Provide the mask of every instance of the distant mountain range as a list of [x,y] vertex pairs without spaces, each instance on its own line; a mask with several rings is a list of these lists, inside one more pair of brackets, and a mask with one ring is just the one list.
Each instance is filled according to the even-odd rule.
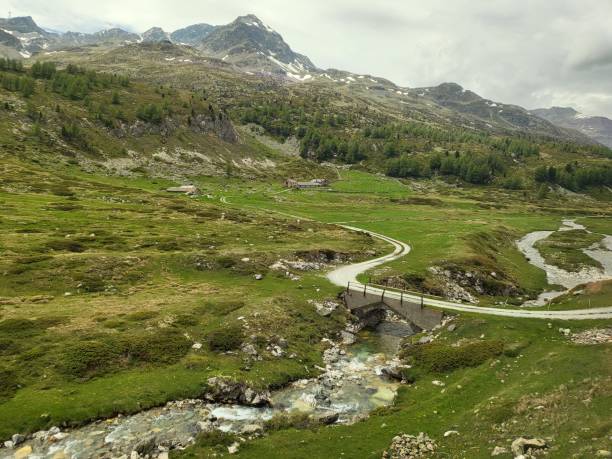
[[584,115],[569,107],[553,107],[549,109],[540,109],[532,110],[533,114],[549,121],[558,126],[576,130],[580,132],[602,144],[612,148],[612,120],[602,116],[590,116]]
[[398,105],[405,111],[419,113],[427,119],[436,119],[459,125],[486,130],[518,130],[534,134],[567,139],[587,144],[592,140],[612,147],[612,121],[602,117],[585,117],[570,109],[553,108],[530,111],[518,106],[499,103],[484,98],[452,82],[429,88],[402,88],[385,79],[331,69],[325,70],[318,69],[309,58],[292,50],[280,34],[253,15],[245,15],[226,25],[215,26],[204,23],[196,24],[168,33],[158,26],[138,34],[115,28],[89,34],[76,32],[57,33],[47,31],[37,25],[31,17],[0,19],[0,54],[13,58],[28,58],[43,53],[48,54],[64,50],[90,46],[116,46],[163,43],[168,51],[184,49],[207,58],[212,58],[231,66],[242,72],[275,75],[296,82],[317,81],[350,87],[370,99]]

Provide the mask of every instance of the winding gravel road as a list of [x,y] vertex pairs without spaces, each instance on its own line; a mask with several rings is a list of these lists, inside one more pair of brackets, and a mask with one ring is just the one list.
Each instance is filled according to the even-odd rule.
[[[455,311],[510,317],[542,319],[578,320],[595,319],[612,319],[612,306],[608,307],[576,310],[550,311],[539,309],[506,309],[468,305],[429,298],[424,298],[424,305]],[[334,284],[338,286],[347,287],[350,281],[351,290],[362,291],[363,285],[356,280],[358,275],[377,266],[387,263],[407,255],[411,249],[409,245],[384,235],[351,226],[339,225],[347,229],[363,232],[389,243],[394,247],[394,251],[384,256],[364,262],[342,266],[328,273],[327,278]],[[421,296],[404,293],[403,298],[421,303]],[[401,293],[386,290],[384,296],[399,299]],[[383,294],[383,289],[368,286],[368,292]]]

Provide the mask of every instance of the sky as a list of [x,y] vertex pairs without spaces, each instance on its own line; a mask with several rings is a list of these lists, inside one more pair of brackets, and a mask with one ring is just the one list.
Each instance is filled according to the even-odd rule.
[[0,16],[31,15],[40,26],[51,29],[90,32],[116,26],[139,33],[155,25],[171,31],[193,23],[226,24],[238,16],[252,13],[279,32],[294,50],[308,56],[319,68],[334,68],[386,78],[402,86],[414,87],[431,86],[450,81],[455,82],[489,99],[523,106],[529,109],[554,106],[571,106],[586,114],[612,116],[612,0],[312,0],[304,1],[270,0],[106,0],[95,2],[88,0],[0,0]]

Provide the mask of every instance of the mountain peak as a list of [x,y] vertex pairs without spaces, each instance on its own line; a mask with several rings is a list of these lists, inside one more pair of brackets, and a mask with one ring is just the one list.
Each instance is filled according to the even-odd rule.
[[316,68],[307,57],[294,52],[278,33],[268,26],[255,15],[251,14],[239,17],[229,24],[215,27],[197,47],[206,54],[241,67],[253,70],[284,74],[288,76],[305,75]]
[[273,29],[267,25],[260,19],[254,14],[249,14],[244,16],[240,16],[232,23],[236,24],[240,23],[244,24],[248,26],[257,27],[267,31],[271,33],[276,33],[274,29]]
[[0,26],[4,29],[14,32],[23,33],[31,33],[35,32],[41,35],[49,35],[46,31],[39,27],[31,16],[20,16],[22,17],[4,18],[0,18]]
[[152,27],[146,31],[142,34],[142,38],[143,42],[155,42],[170,41],[169,34],[165,32],[162,28],[158,27]]

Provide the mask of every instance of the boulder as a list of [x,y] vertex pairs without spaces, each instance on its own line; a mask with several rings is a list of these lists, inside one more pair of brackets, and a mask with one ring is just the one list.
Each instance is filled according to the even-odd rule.
[[231,454],[236,454],[239,450],[240,445],[238,442],[234,442],[232,445],[228,446],[228,453]]
[[333,424],[337,422],[339,417],[339,413],[335,412],[328,412],[330,413],[325,413],[314,416],[314,420],[318,423],[324,425],[329,425]]
[[547,448],[548,446],[545,440],[537,438],[533,438],[529,439],[520,437],[512,442],[511,446],[511,450],[514,455],[517,456],[523,455],[530,452],[530,450],[539,450]]
[[270,393],[267,391],[258,391],[251,388],[243,383],[237,382],[227,378],[219,377],[214,377],[207,380],[209,389],[205,396],[208,401],[220,403],[231,403],[242,404],[252,406],[266,406],[270,404]]
[[155,436],[151,435],[146,437],[139,441],[134,449],[137,453],[143,456],[147,455],[153,452],[156,448],[156,444],[157,440]]
[[19,445],[24,442],[26,438],[24,435],[20,434],[14,434],[11,439],[13,443],[14,447],[15,446]]

